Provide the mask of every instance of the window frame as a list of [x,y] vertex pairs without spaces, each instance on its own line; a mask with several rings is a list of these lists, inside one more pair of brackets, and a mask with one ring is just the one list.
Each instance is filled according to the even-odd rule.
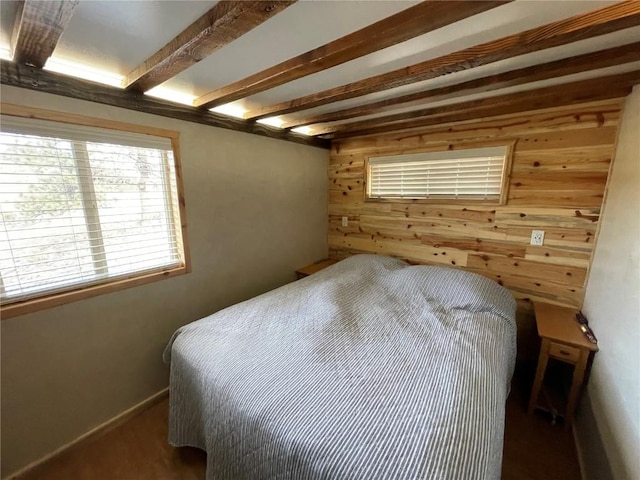
[[[365,156],[363,178],[363,202],[388,203],[449,204],[496,205],[505,205],[507,202],[513,157],[517,140],[508,140],[477,142],[462,142],[455,144],[438,145],[431,148],[424,147],[408,149],[392,152],[377,151]],[[505,147],[506,151],[502,174],[502,179],[499,198],[494,200],[463,198],[412,198],[390,197],[370,197],[368,188],[370,171],[369,160],[373,157],[425,153],[435,153],[449,151],[476,149],[486,147]]]
[[183,187],[183,181],[179,145],[180,132],[176,131],[74,114],[53,111],[5,103],[0,103],[0,111],[3,115],[30,118],[77,125],[81,125],[166,138],[170,140],[173,153],[177,194],[177,201],[179,209],[177,213],[182,237],[183,257],[180,265],[136,272],[113,278],[107,278],[100,283],[76,287],[61,292],[45,293],[37,297],[0,305],[0,319],[3,320],[73,302],[157,281],[166,278],[191,273],[190,253],[187,233],[186,210]]

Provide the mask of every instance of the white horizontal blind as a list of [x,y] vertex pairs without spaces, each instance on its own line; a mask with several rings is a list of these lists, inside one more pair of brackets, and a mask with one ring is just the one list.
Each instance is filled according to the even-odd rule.
[[0,123],[0,297],[3,303],[13,303],[53,293],[130,277],[143,273],[183,265],[183,254],[175,167],[170,139],[98,128],[2,115]]
[[459,199],[496,200],[500,198],[507,147],[501,146],[438,152],[431,152],[369,158],[368,169],[368,196],[372,198]]

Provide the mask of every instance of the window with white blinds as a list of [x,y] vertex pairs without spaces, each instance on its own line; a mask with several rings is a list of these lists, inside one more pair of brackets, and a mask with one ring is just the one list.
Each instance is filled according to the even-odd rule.
[[158,271],[185,266],[174,157],[170,138],[66,123],[3,115],[0,119],[0,296],[5,305],[95,285],[114,282]]
[[367,197],[373,199],[453,199],[491,201],[500,202],[508,150],[507,146],[490,147],[375,157],[370,157],[368,161]]

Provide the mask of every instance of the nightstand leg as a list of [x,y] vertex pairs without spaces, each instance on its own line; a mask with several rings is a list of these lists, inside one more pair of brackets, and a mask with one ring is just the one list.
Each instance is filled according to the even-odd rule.
[[542,339],[540,353],[534,382],[528,407],[528,414],[532,414],[535,409],[540,389],[543,381],[548,360],[549,344],[550,346],[549,340],[545,339]]
[[568,429],[572,422],[578,398],[583,385],[585,372],[590,352],[585,349],[581,349],[580,358],[574,368],[572,384],[567,403],[567,407],[565,421],[565,429]]

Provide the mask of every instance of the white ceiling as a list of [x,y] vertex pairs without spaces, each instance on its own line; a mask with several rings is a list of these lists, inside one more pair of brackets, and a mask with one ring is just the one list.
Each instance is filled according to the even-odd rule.
[[[185,94],[187,99],[199,96],[329,42],[414,5],[418,1],[351,1],[301,0],[161,86]],[[389,71],[564,18],[600,8],[615,2],[608,1],[557,0],[518,0],[400,44],[233,103],[240,108],[251,109],[287,100]],[[214,5],[213,1],[99,1],[81,0],[49,63],[68,61],[122,76],[127,74]],[[313,113],[321,113],[424,89],[462,81],[640,40],[640,26],[605,36],[531,54],[454,74],[289,115],[283,118],[292,119]],[[15,2],[2,0],[0,7],[0,47],[8,47],[15,14]],[[628,70],[629,66],[614,67],[611,72]]]

